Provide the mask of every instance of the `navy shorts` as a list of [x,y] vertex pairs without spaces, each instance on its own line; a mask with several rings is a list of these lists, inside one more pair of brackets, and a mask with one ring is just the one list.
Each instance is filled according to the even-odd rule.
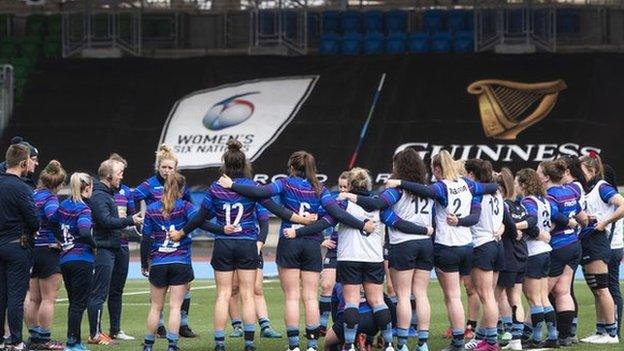
[[383,284],[385,276],[384,262],[364,262],[342,261],[338,261],[337,272],[337,281],[339,281],[343,284],[360,284],[364,283]]
[[31,278],[45,279],[55,274],[60,274],[61,272],[59,261],[59,250],[44,246],[35,247],[33,253],[33,264],[31,274]]
[[194,280],[194,274],[192,266],[187,264],[181,264],[178,263],[174,264],[164,264],[151,266],[149,272],[149,282],[156,287],[161,287],[181,285],[185,285]]
[[535,279],[540,279],[548,277],[551,270],[551,252],[546,252],[540,254],[528,257],[527,262],[526,268],[525,277]]
[[517,284],[521,284],[524,282],[525,272],[500,271],[499,276],[497,282],[497,286],[503,288],[509,289],[513,288]]
[[336,252],[330,252],[328,251],[325,256],[323,260],[323,270],[328,269],[337,269],[337,256]]
[[258,248],[255,240],[235,239],[221,239],[215,241],[211,263],[211,265],[215,271],[233,271],[238,269],[247,270],[256,270],[258,267]]
[[472,256],[473,258],[472,262],[473,268],[478,268],[485,271],[494,271],[499,272],[504,269],[504,248],[498,241],[492,241],[474,248]]
[[550,254],[551,259],[550,266],[550,270],[549,277],[556,277],[560,276],[563,272],[566,266],[569,266],[574,272],[577,269],[581,259],[581,244],[577,241],[558,249],[553,249]]
[[434,263],[435,267],[445,273],[458,272],[463,276],[471,275],[469,274],[472,269],[472,263],[473,249],[472,245],[460,246],[447,246],[440,244],[434,244]]
[[317,240],[312,239],[296,238],[292,239],[280,238],[276,252],[276,263],[281,268],[299,269],[303,271],[320,272],[322,271],[322,258],[320,242]]
[[581,240],[582,252],[581,264],[586,265],[597,260],[601,260],[608,264],[610,260],[611,252],[609,239],[605,231],[594,231]]
[[[357,333],[363,333],[368,336],[375,336],[379,331],[376,325],[374,319],[373,311],[369,311],[364,313],[360,313],[359,316],[358,328]],[[343,313],[339,313],[337,317],[333,324],[332,329],[342,344],[344,341],[344,324]]]
[[414,269],[430,271],[433,269],[433,244],[432,240],[426,239],[421,239],[419,240],[412,240],[402,243],[389,245],[388,259],[390,268],[401,271]]

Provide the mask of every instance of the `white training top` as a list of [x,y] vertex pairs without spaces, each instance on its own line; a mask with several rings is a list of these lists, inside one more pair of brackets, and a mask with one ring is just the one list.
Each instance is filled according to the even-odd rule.
[[[353,228],[343,224],[338,224],[337,234],[339,238],[337,249],[337,261],[343,261],[366,262],[383,262],[383,247],[384,241],[382,228],[378,225],[374,232],[369,235],[359,229]],[[348,201],[346,211],[359,220],[370,220],[379,223],[380,219],[378,210],[368,212],[358,205]]]
[[501,226],[503,222],[504,206],[504,202],[502,196],[497,192],[496,194],[492,195],[487,194],[482,196],[480,217],[478,223],[470,228],[474,247],[478,247],[482,245],[495,240],[494,234]]
[[[534,196],[528,196],[537,204],[537,228],[541,231],[551,232],[551,210],[550,205],[547,200],[541,200]],[[551,246],[547,243],[541,240],[535,239],[527,240],[527,248],[529,257],[548,252],[552,251]]]
[[576,185],[575,189],[578,188],[577,190],[580,192],[579,204],[582,210],[585,211],[587,210],[586,194],[583,185],[578,181],[573,181],[572,184]]
[[[417,197],[403,190],[399,199],[391,208],[394,213],[403,220],[422,226],[432,226],[433,220],[433,210],[434,200],[426,198]],[[409,241],[416,240],[430,239],[430,237],[426,235],[407,234],[393,227],[388,226],[389,241],[392,245]]]
[[[603,184],[609,184],[605,181],[600,179],[596,184],[591,190],[590,192],[586,194],[585,198],[587,205],[587,212],[595,217],[599,222],[608,218],[616,211],[616,207],[609,203],[605,203],[601,197],[599,188]],[[612,223],[605,227],[605,231],[607,235],[610,235],[611,229],[614,224]]]
[[447,204],[445,208],[438,202],[436,202],[436,228],[435,243],[447,246],[465,246],[472,243],[472,235],[469,227],[453,226],[447,224],[447,214],[454,213],[457,217],[462,218],[468,216],[470,213],[473,196],[466,182],[461,178],[456,181],[441,180],[446,185],[447,197]]

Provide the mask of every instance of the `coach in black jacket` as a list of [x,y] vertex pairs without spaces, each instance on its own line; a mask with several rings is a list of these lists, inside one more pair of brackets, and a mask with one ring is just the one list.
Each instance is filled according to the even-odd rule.
[[6,172],[0,175],[0,278],[0,331],[4,332],[5,312],[8,313],[8,320],[11,337],[5,341],[10,348],[19,349],[25,348],[22,342],[23,311],[24,302],[29,285],[30,271],[32,264],[32,250],[30,246],[35,232],[39,229],[38,213],[34,202],[32,189],[21,180],[32,166],[28,147],[20,144],[10,145],[6,155]]
[[108,337],[101,334],[101,326],[102,308],[109,291],[113,269],[117,252],[120,248],[121,230],[128,226],[143,223],[139,213],[131,217],[119,218],[118,211],[114,198],[114,193],[119,186],[123,177],[124,166],[119,161],[107,160],[100,165],[98,172],[99,182],[95,182],[90,202],[93,220],[93,235],[97,246],[92,291],[88,308],[88,313],[90,328],[90,342],[105,344],[109,342]]

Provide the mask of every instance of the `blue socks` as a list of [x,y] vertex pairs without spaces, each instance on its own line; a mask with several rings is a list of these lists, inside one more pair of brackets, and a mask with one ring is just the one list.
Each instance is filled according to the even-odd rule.
[[498,331],[496,327],[492,327],[494,328],[485,328],[486,336],[486,342],[491,345],[495,345],[497,343]]
[[172,347],[177,348],[177,346],[179,338],[178,334],[172,333],[171,331],[167,331],[167,332],[166,336],[169,344],[169,347]]
[[147,346],[151,346],[154,344],[155,340],[155,335],[153,334],[146,334],[144,338],[144,344]]
[[408,340],[408,329],[402,328],[398,328],[397,326],[396,331],[397,329],[397,347],[399,350],[402,346],[407,344]]
[[224,330],[215,330],[214,333],[214,340],[216,345],[219,346],[224,346],[225,342],[225,334]]
[[253,346],[255,334],[255,324],[245,324],[243,325],[245,346]]
[[428,342],[429,335],[429,331],[427,330],[418,330],[417,334],[418,336],[418,346],[422,346]]
[[548,306],[544,307],[544,316],[548,332],[548,340],[557,340],[558,338],[557,323],[557,319],[556,314],[553,307],[551,306]]
[[456,347],[462,349],[464,348],[464,330],[462,329],[453,329],[452,332],[453,337],[452,344]]
[[299,330],[298,326],[288,326],[286,327],[289,346],[291,350],[297,348],[295,347],[299,347]]

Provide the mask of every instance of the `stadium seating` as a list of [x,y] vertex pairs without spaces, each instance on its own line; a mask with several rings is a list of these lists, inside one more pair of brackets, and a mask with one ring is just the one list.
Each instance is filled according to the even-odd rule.
[[261,35],[271,35],[275,34],[275,20],[274,11],[268,10],[260,10],[259,13],[259,29]]
[[319,54],[329,55],[338,54],[340,49],[340,36],[335,33],[329,33],[321,35],[319,50]]
[[341,13],[340,19],[340,23],[343,34],[352,33],[361,33],[362,24],[361,21],[361,13],[358,11],[346,11]]
[[428,34],[423,32],[418,32],[416,33],[412,33],[409,37],[407,45],[410,53],[426,53],[430,51],[430,38]]
[[407,19],[408,15],[407,11],[401,10],[392,10],[386,13],[386,29],[387,33],[403,32],[407,32]]
[[468,53],[474,51],[474,33],[471,31],[463,31],[455,33],[453,44],[453,52]]
[[460,10],[452,10],[448,12],[447,23],[447,28],[453,33],[455,33],[466,29],[466,11]]
[[576,9],[557,9],[556,15],[557,33],[562,34],[574,34],[580,32],[580,10]]
[[365,36],[364,42],[364,53],[368,55],[375,55],[384,53],[384,43],[385,39],[383,35],[379,33],[370,33]]
[[423,29],[430,34],[434,34],[443,30],[445,22],[444,24],[445,17],[444,19],[445,12],[441,10],[430,10],[424,12],[423,17]]
[[357,55],[361,53],[362,49],[362,37],[359,33],[351,32],[343,35],[341,42],[341,53],[345,55]]
[[322,33],[325,34],[335,33],[336,34],[340,33],[340,16],[339,12],[335,11],[324,11],[322,14]]
[[441,32],[434,34],[431,38],[431,51],[437,53],[447,53],[451,51],[452,35],[447,32]]
[[383,13],[378,10],[372,10],[364,13],[364,33],[383,33]]
[[386,52],[389,54],[402,54],[406,52],[406,46],[407,36],[403,33],[393,33],[388,35],[386,43]]

